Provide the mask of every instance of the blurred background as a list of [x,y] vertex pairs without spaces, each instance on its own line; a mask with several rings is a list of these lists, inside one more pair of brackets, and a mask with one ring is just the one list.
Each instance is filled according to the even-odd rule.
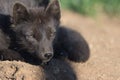
[[95,15],[102,11],[103,12],[107,13],[109,15],[116,16],[120,14],[120,0],[60,0],[62,7],[62,8],[67,9],[74,11],[83,15]]
[[61,24],[74,30],[77,32],[78,32],[83,35],[83,36],[87,41],[89,45],[91,53],[89,60],[85,63],[74,63],[72,64],[76,72],[76,74],[78,78],[78,80],[120,80],[120,0],[60,0],[61,5],[62,9],[62,13]]

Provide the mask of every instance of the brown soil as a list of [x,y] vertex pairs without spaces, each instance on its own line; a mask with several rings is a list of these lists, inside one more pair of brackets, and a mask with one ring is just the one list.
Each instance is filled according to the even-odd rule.
[[[2,61],[4,62],[0,62],[0,80],[44,80],[44,74],[39,72],[43,72],[42,68],[38,67],[40,66],[34,66],[26,63],[14,61],[9,62],[11,61]],[[42,77],[39,77],[40,76]]]
[[[61,19],[62,24],[81,33],[85,38],[88,42],[90,47],[91,53],[90,59],[85,63],[72,63],[73,69],[75,70],[78,80],[120,80],[120,22],[118,19],[112,18],[112,19],[108,17],[104,16],[100,15],[102,16],[96,18],[84,17],[72,12],[67,11],[63,11],[62,16],[62,21]],[[0,64],[0,80],[44,80],[45,78],[45,73],[42,73],[45,71],[39,66],[31,65],[23,62],[17,61],[1,61]],[[64,80],[64,79],[60,79],[60,80]],[[67,79],[65,79],[65,80],[69,80]],[[61,66],[61,63],[60,64]]]

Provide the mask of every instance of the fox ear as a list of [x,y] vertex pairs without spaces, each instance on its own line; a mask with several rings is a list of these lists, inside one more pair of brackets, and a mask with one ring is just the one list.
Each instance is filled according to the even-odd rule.
[[60,11],[60,5],[58,0],[51,0],[48,5],[46,9],[46,13],[51,15],[57,19],[60,19],[61,16]]
[[28,19],[28,12],[25,6],[19,3],[15,3],[15,5],[13,7],[13,19],[15,24],[18,23],[19,23]]

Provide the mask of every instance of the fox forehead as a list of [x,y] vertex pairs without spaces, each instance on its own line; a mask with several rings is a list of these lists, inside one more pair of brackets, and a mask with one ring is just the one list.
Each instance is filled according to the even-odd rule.
[[41,21],[49,19],[49,15],[46,15],[46,12],[44,7],[38,7],[40,8],[35,8],[29,9],[28,14],[29,12],[29,18],[32,20],[36,20],[38,21],[43,20]]
[[41,26],[46,27],[52,27],[57,26],[54,24],[57,24],[57,21],[51,16],[47,14],[46,13],[45,8],[43,7],[39,8],[33,8],[29,10],[29,17],[30,19],[29,20],[32,26],[36,26],[34,25],[41,27],[39,26],[43,27]]

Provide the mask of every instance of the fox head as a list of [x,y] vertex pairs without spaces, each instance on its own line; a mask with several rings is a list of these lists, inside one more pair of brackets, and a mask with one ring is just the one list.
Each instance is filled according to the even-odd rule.
[[53,44],[54,38],[55,40],[57,26],[59,26],[60,20],[60,8],[58,0],[52,0],[46,5],[48,6],[41,6],[33,8],[28,8],[24,6],[26,5],[19,3],[15,3],[13,7],[13,19],[14,31],[15,31],[18,38],[18,39],[17,43],[21,45],[21,49],[25,50],[32,54],[32,55],[37,57],[39,59],[43,61],[41,62],[47,62],[52,58],[54,54],[53,49]]

